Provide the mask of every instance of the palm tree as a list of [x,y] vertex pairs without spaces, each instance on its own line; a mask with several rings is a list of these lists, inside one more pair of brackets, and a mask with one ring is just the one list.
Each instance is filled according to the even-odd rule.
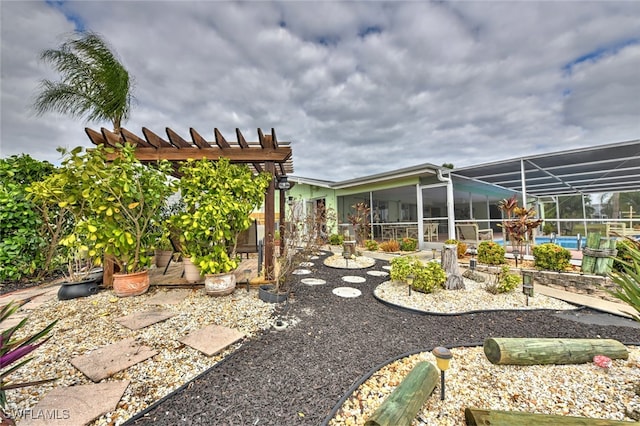
[[91,32],[78,32],[73,35],[57,49],[49,49],[41,52],[41,60],[52,65],[61,75],[61,81],[55,82],[43,80],[40,85],[41,91],[33,104],[38,116],[51,110],[76,117],[85,117],[87,121],[110,120],[116,133],[120,130],[122,121],[128,119],[130,113],[132,82],[127,71],[106,43],[98,34]]

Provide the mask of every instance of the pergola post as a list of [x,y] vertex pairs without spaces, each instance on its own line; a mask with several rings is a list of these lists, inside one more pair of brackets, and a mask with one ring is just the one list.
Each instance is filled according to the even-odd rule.
[[286,218],[286,190],[279,190],[279,224],[280,246],[280,250],[279,254],[280,256],[284,255],[286,244],[285,240],[286,236],[285,228]]
[[275,165],[273,161],[265,162],[265,171],[270,174],[272,178],[266,193],[265,196],[265,249],[264,256],[265,280],[270,281],[275,279],[274,272],[274,247],[275,225],[275,182],[276,178],[275,173]]

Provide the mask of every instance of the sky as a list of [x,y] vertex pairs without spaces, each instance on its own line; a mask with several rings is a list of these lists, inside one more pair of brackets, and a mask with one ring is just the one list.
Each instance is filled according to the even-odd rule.
[[501,1],[428,2],[288,1],[284,2],[144,1],[0,1],[1,77],[0,158],[24,153],[59,165],[58,147],[92,146],[83,129],[112,128],[109,122],[96,123],[51,113],[36,117],[31,106],[43,79],[57,80],[57,74],[38,58],[43,49],[58,48],[74,30],[92,30],[105,38],[134,79],[132,115],[122,126],[139,135],[143,126],[162,136],[167,126],[189,141],[189,127],[212,141],[215,127],[231,142],[238,127],[248,141],[258,141],[257,128],[267,133],[274,128],[279,141],[291,141],[295,176],[340,181],[427,163],[461,167],[523,156],[638,139],[640,135],[640,1]]

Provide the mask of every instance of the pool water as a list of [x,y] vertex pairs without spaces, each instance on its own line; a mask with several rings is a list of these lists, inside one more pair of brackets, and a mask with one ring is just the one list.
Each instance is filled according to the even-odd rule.
[[[553,242],[567,249],[572,250],[578,250],[578,241],[577,237],[573,236],[568,236],[566,237],[555,237]],[[540,244],[552,242],[550,237],[535,237],[535,244]],[[584,247],[585,242],[584,238],[581,238],[581,248]],[[499,239],[494,241],[500,245],[503,243],[502,239]]]

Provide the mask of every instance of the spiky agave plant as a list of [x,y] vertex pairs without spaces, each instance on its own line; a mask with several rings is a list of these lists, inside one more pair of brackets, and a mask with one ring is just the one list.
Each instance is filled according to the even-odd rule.
[[[627,238],[629,245],[627,253],[630,259],[624,260],[616,259],[622,266],[622,271],[612,271],[608,274],[613,281],[618,287],[612,290],[606,289],[608,293],[626,303],[634,309],[640,314],[640,242]],[[640,315],[631,315],[636,321],[640,321]]]
[[[24,318],[18,324],[8,328],[0,333],[0,410],[4,410],[7,401],[5,391],[7,390],[40,384],[55,380],[54,378],[38,381],[19,383],[12,383],[7,377],[14,372],[32,360],[33,356],[25,359],[26,356],[49,340],[51,336],[45,337],[53,328],[57,322],[57,319],[51,323],[41,331],[33,335],[20,338],[14,338],[15,333],[25,325],[29,318]],[[10,317],[23,305],[30,299],[19,302],[12,301],[0,307],[0,329],[2,329],[2,323]]]

